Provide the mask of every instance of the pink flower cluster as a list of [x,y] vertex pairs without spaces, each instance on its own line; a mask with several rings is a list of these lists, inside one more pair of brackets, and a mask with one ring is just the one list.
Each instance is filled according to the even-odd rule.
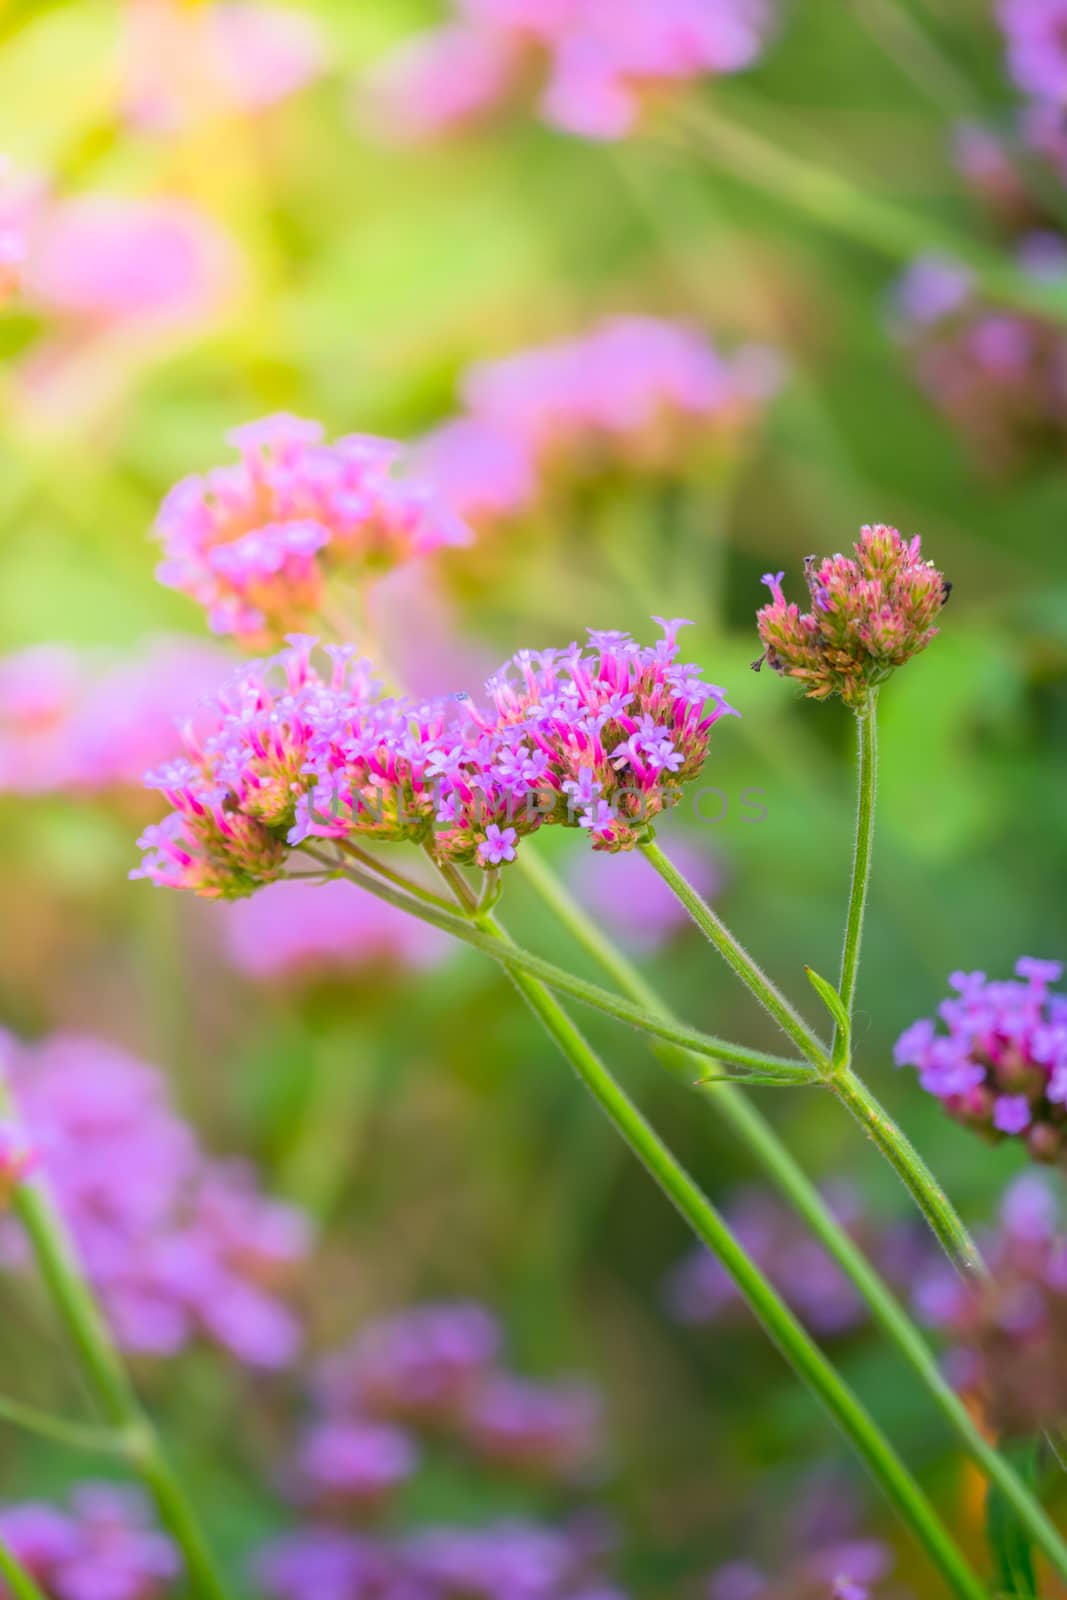
[[679,662],[678,622],[663,622],[664,638],[647,648],[623,633],[591,631],[589,648],[522,652],[487,684],[488,708],[478,708],[463,697],[424,703],[380,697],[366,664],[341,647],[326,647],[324,672],[312,660],[314,640],[294,637],[286,650],[241,672],[204,711],[205,733],[192,724],[185,733],[186,756],[148,776],[174,809],[164,822],[147,830],[140,842],[147,858],[134,875],[215,898],[237,898],[284,874],[290,848],[362,838],[428,843],[440,860],[492,868],[514,859],[519,839],[552,822],[584,829],[597,850],[632,849],[653,817],[679,802],[683,786],[701,772],[714,723],[733,712],[722,689],[703,683],[696,667]]
[[196,640],[164,636],[147,642],[128,656],[114,660],[60,645],[35,646],[0,659],[0,793],[95,792],[140,784],[146,768],[165,759],[174,750],[176,722],[196,699],[212,690],[232,671],[232,663],[221,651]]
[[938,1097],[953,1118],[995,1140],[1021,1138],[1034,1160],[1056,1164],[1067,1154],[1067,997],[1049,992],[1064,972],[1061,963],[1022,957],[1016,965],[1016,980],[990,981],[983,972],[952,974],[948,982],[955,993],[938,1008],[947,1032],[939,1032],[935,1020],[918,1020],[902,1034],[895,1048],[896,1065],[916,1067],[923,1089]]
[[213,631],[238,635],[247,645],[263,645],[289,628],[314,619],[321,611],[327,578],[335,572],[356,576],[385,571],[402,562],[469,541],[471,534],[462,521],[421,483],[394,475],[402,448],[386,439],[354,434],[327,444],[320,424],[281,413],[235,430],[227,436],[239,453],[238,462],[180,481],[163,502],[155,529],[165,553],[157,575],[165,585],[180,590],[205,607]]
[[361,972],[376,979],[392,968],[421,969],[440,961],[448,949],[446,936],[384,903],[364,895],[353,894],[349,885],[336,881],[314,886],[301,882],[279,882],[252,899],[226,904],[222,909],[226,957],[235,970],[255,982],[312,980]]
[[949,1343],[948,1370],[957,1388],[975,1400],[991,1430],[1006,1436],[1031,1436],[1067,1424],[1067,1238],[1062,1231],[1059,1199],[1043,1176],[1029,1172],[1009,1186],[1002,1203],[998,1228],[981,1242],[991,1275],[987,1284],[964,1283],[943,1260],[931,1266],[915,1287],[915,1305],[922,1319],[942,1332]]
[[[0,1508],[0,1537],[51,1600],[160,1600],[180,1578],[180,1561],[172,1542],[151,1525],[148,1509],[138,1492],[111,1484],[87,1483],[76,1488],[68,1511],[43,1503],[25,1503]],[[10,1591],[0,1578],[0,1598],[10,1600]]]
[[600,1462],[604,1448],[599,1395],[583,1382],[533,1382],[499,1368],[500,1331],[494,1317],[475,1303],[426,1304],[370,1324],[347,1349],[324,1358],[314,1382],[316,1414],[304,1437],[292,1475],[296,1496],[320,1512],[335,1510],[364,1513],[379,1508],[384,1494],[418,1469],[420,1451],[410,1430],[424,1430],[427,1439],[446,1437],[462,1447],[474,1463],[495,1473],[509,1473],[544,1482],[580,1484]]
[[1009,66],[1014,79],[1023,94],[1061,108],[1067,93],[1067,3],[1063,0],[998,0],[996,14],[1006,40]]
[[[980,298],[966,269],[938,257],[922,257],[912,264],[895,289],[893,330],[911,360],[917,379],[935,405],[969,443],[985,469],[1009,470],[1040,445],[1062,446],[1065,435],[1063,416],[1067,407],[1067,341],[1060,330],[1042,319],[996,308]],[[1021,237],[1015,249],[1020,267],[1031,277],[1067,281],[1067,243],[1059,233],[1032,230]]]
[[425,436],[415,448],[420,469],[458,513],[477,525],[521,515],[535,502],[547,473],[582,475],[620,463],[658,470],[684,463],[711,441],[729,442],[750,426],[780,385],[782,363],[768,347],[745,345],[729,356],[720,353],[701,330],[680,322],[637,315],[608,318],[583,334],[471,367],[462,385],[463,415]]
[[0,307],[17,292],[21,285],[26,254],[26,232],[29,210],[29,196],[25,183],[17,177],[11,164],[6,157],[0,156]]
[[250,0],[217,0],[193,7],[176,0],[127,0],[123,52],[125,113],[136,126],[168,134],[211,114],[258,114],[292,96],[322,72],[326,63],[326,44],[313,17],[291,5],[276,5]]
[[17,1189],[37,1165],[38,1155],[23,1129],[8,1121],[0,1121],[0,1210],[9,1204]]
[[804,565],[812,609],[805,613],[784,598],[781,572],[763,577],[773,597],[756,615],[767,663],[777,672],[803,683],[807,697],[823,700],[837,693],[848,706],[862,711],[872,690],[928,645],[938,632],[936,621],[951,589],[933,563],[922,559],[920,537],[905,541],[895,528],[880,525],[863,527],[852,556],[808,557]]
[[[35,1046],[19,1046],[9,1037],[2,1039],[3,1071],[19,1108],[20,1121],[72,1231],[89,1276],[124,1349],[162,1356],[179,1352],[196,1337],[207,1338],[250,1366],[269,1369],[288,1365],[301,1342],[298,1325],[279,1292],[307,1251],[308,1235],[304,1219],[290,1208],[262,1198],[251,1171],[240,1163],[219,1163],[204,1155],[192,1130],[170,1108],[163,1079],[156,1071],[114,1047],[81,1035],[59,1034]],[[27,1259],[21,1233],[12,1221],[3,1234],[3,1256],[12,1265]]]
[[539,113],[548,124],[588,139],[616,140],[633,131],[648,100],[702,78],[734,73],[751,66],[761,55],[772,23],[768,0],[580,0],[454,0],[452,21],[403,44],[380,64],[367,88],[372,119],[384,136],[404,141],[431,138],[484,119],[505,103],[520,96],[531,79],[540,83]]

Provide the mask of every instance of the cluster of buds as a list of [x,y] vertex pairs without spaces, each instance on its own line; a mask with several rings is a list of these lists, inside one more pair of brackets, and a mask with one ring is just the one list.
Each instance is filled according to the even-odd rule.
[[379,65],[368,86],[372,120],[385,136],[403,140],[428,139],[477,122],[520,95],[531,79],[542,83],[539,111],[546,122],[581,137],[600,140],[621,139],[633,129],[648,98],[700,78],[737,72],[751,65],[761,53],[772,21],[769,0],[720,0],[712,7],[699,0],[565,0],[564,4],[519,0],[453,0],[455,17],[444,26],[411,39]]
[[915,1285],[915,1305],[920,1316],[949,1340],[948,1370],[956,1387],[975,1401],[992,1432],[1013,1438],[1067,1425],[1067,1237],[1059,1230],[1058,1201],[1044,1175],[1029,1172],[1009,1186],[1002,1205],[999,1228],[981,1242],[991,1275],[986,1283],[964,1282],[942,1261],[933,1264]]
[[313,640],[294,636],[286,651],[241,671],[183,731],[187,755],[148,777],[175,809],[141,837],[146,861],[134,875],[215,898],[238,898],[283,875],[290,851],[318,841],[407,841],[428,846],[439,861],[493,868],[514,859],[519,840],[549,823],[585,829],[595,849],[618,852],[636,846],[654,816],[678,803],[684,785],[700,773],[714,723],[731,712],[722,689],[703,683],[696,668],[678,661],[677,622],[664,622],[664,639],[646,648],[626,634],[591,632],[590,647],[521,653],[487,684],[489,707],[478,708],[464,696],[425,702],[381,697],[367,664],[342,647],[326,647],[326,672],[313,661]]
[[620,316],[604,320],[583,333],[473,366],[462,383],[463,414],[425,436],[416,447],[415,464],[459,514],[478,525],[515,518],[527,511],[549,482],[565,477],[581,480],[616,467],[647,472],[674,470],[717,445],[728,450],[753,425],[781,384],[781,360],[768,346],[746,345],[727,355],[698,326],[649,316]]
[[0,1209],[8,1205],[19,1186],[33,1170],[38,1160],[38,1152],[23,1130],[12,1122],[0,1122]]
[[939,1098],[952,1118],[996,1141],[1011,1138],[1023,1140],[1032,1158],[1043,1163],[1061,1163],[1067,1150],[1067,996],[1049,993],[1064,971],[1059,962],[1023,958],[1016,964],[1016,980],[990,981],[983,972],[955,973],[948,979],[955,995],[943,1002],[938,1012],[948,1031],[941,1033],[932,1019],[923,1019],[910,1026],[896,1043],[896,1064],[917,1068],[923,1089]]
[[320,424],[282,414],[233,430],[227,437],[239,452],[239,462],[179,482],[164,501],[155,528],[166,555],[158,570],[159,581],[188,595],[205,607],[213,631],[234,634],[251,647],[261,646],[291,628],[313,620],[322,610],[327,579],[337,571],[355,577],[384,572],[404,561],[469,541],[469,530],[448,507],[417,482],[394,475],[402,447],[380,437],[352,435],[327,444]]
[[473,1465],[542,1482],[572,1484],[583,1482],[600,1460],[603,1448],[601,1408],[597,1393],[578,1381],[534,1382],[512,1374],[499,1365],[501,1337],[496,1318],[476,1303],[425,1304],[369,1324],[350,1346],[323,1359],[313,1381],[314,1414],[288,1477],[295,1497],[321,1515],[337,1512],[362,1515],[377,1511],[388,1494],[416,1471],[420,1460],[419,1442],[444,1439],[461,1449]]
[[863,713],[872,690],[929,644],[938,631],[935,624],[951,588],[933,563],[922,559],[920,537],[906,541],[895,528],[881,525],[864,527],[852,556],[808,557],[804,565],[812,610],[803,613],[797,604],[786,601],[782,588],[783,572],[763,577],[773,597],[756,615],[765,654],[755,665],[758,670],[764,659],[777,672],[803,683],[808,698],[824,700],[837,693],[849,707]]
[[[179,1582],[181,1566],[174,1544],[152,1525],[148,1508],[136,1490],[105,1483],[88,1483],[77,1486],[68,1511],[43,1502],[22,1503],[0,1508],[0,1538],[50,1600],[162,1600]],[[0,1596],[7,1600],[8,1588],[0,1579]]]

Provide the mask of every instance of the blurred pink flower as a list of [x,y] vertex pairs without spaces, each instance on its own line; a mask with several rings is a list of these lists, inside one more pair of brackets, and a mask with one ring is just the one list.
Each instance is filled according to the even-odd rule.
[[[613,857],[596,852],[583,852],[574,869],[571,883],[578,897],[613,938],[618,938],[636,951],[651,952],[694,927],[685,909],[657,875],[650,872],[644,859],[637,853]],[[686,840],[672,839],[670,847],[671,858],[705,898],[714,898],[723,885],[723,868],[711,851]]]
[[127,0],[124,48],[125,107],[129,119],[142,127],[169,133],[211,112],[260,113],[298,92],[323,71],[327,60],[326,43],[315,19],[291,6],[231,0],[192,6],[179,0]]
[[590,139],[615,140],[633,131],[649,95],[702,77],[737,72],[753,64],[762,52],[772,20],[767,0],[576,0],[453,0],[453,21],[401,44],[372,74],[368,96],[379,127],[387,135],[409,139],[434,136],[464,125],[514,96],[530,81],[540,84],[539,114],[551,125]]
[[284,881],[272,885],[253,898],[223,906],[218,913],[224,922],[225,954],[232,966],[252,981],[266,981],[398,966],[422,968],[443,960],[448,950],[447,936],[344,882],[330,882],[319,885]]
[[61,645],[34,646],[0,660],[0,793],[92,792],[141,784],[145,770],[167,759],[179,745],[177,726],[203,696],[214,690],[233,667],[222,651],[202,641],[160,636],[116,661]]
[[458,417],[437,427],[417,441],[413,454],[414,464],[460,517],[481,529],[495,521],[511,518],[528,509],[535,499],[539,488],[533,461],[523,441],[503,427],[496,427],[471,417]]
[[43,201],[44,187],[43,181],[29,173],[17,170],[6,157],[0,156],[0,306],[21,288],[25,266],[29,230]]

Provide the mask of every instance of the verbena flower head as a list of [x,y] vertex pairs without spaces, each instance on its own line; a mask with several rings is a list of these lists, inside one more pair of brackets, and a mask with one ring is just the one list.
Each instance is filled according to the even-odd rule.
[[931,1265],[914,1286],[916,1310],[927,1323],[939,1329],[949,1342],[948,1371],[956,1386],[980,1407],[985,1421],[998,1435],[1019,1436],[1060,1428],[1067,1422],[1067,1243],[1058,1196],[1043,1175],[1028,1172],[1008,1187],[1001,1207],[999,1228],[981,1242],[991,1272],[986,1284],[965,1283],[941,1261]]
[[321,1513],[338,1511],[359,1515],[378,1512],[400,1486],[413,1475],[419,1464],[419,1450],[410,1435],[392,1424],[357,1418],[320,1421],[308,1430],[300,1446],[293,1471],[297,1496]]
[[573,1382],[539,1383],[504,1373],[490,1377],[471,1397],[466,1407],[465,1436],[474,1453],[491,1469],[512,1471],[524,1476],[562,1482],[579,1482],[593,1474],[603,1455],[603,1421],[599,1394],[587,1385]]
[[1027,95],[1061,106],[1067,96],[1067,3],[1063,0],[1000,0],[995,11],[1006,41],[1009,67],[1016,84]]
[[892,1567],[892,1554],[886,1546],[874,1540],[853,1540],[816,1549],[788,1563],[783,1571],[771,1577],[760,1568],[746,1561],[730,1563],[712,1574],[708,1590],[708,1600],[881,1600],[891,1600],[884,1583]]
[[37,1165],[38,1153],[27,1135],[17,1124],[10,1121],[0,1121],[0,1210],[9,1204],[16,1190]]
[[327,444],[321,425],[282,413],[232,431],[227,438],[238,450],[238,462],[181,481],[165,499],[155,527],[166,556],[157,573],[162,583],[185,593],[205,607],[212,629],[235,634],[248,644],[260,645],[315,617],[322,607],[327,579],[336,573],[357,577],[384,571],[402,562],[469,541],[471,533],[446,504],[419,483],[394,475],[402,447],[382,438],[354,434]]
[[[68,1511],[43,1503],[23,1503],[0,1508],[0,1534],[8,1548],[34,1578],[50,1600],[163,1600],[180,1579],[181,1563],[171,1540],[153,1527],[147,1505],[136,1489],[92,1482],[76,1488]],[[0,1578],[0,1595],[7,1599],[9,1591]]]
[[736,72],[750,66],[762,52],[772,16],[767,0],[718,0],[714,7],[697,0],[544,0],[453,0],[454,21],[405,44],[378,68],[369,87],[372,114],[385,135],[403,138],[433,137],[474,121],[521,92],[531,79],[541,81],[540,113],[547,122],[582,137],[600,140],[620,139],[634,128],[648,99],[696,79]]
[[440,860],[492,868],[511,862],[522,839],[549,822],[583,829],[597,850],[632,849],[654,816],[678,803],[684,785],[700,774],[714,723],[733,712],[722,689],[703,683],[695,667],[679,662],[678,622],[663,622],[664,637],[654,646],[641,646],[627,634],[591,631],[589,647],[521,653],[487,684],[488,707],[477,708],[463,696],[428,702],[382,698],[367,665],[338,647],[327,647],[320,670],[310,639],[294,637],[286,650],[237,674],[185,732],[186,756],[148,776],[175,809],[141,838],[146,861],[133,875],[214,898],[238,898],[283,875],[290,850],[310,842],[358,839],[428,843]]
[[342,1412],[430,1425],[458,1422],[470,1397],[494,1369],[502,1335],[496,1317],[475,1302],[428,1303],[370,1323],[349,1347],[322,1360],[314,1380],[317,1403],[328,1413]]
[[950,588],[934,564],[922,558],[920,537],[906,541],[894,527],[864,526],[852,556],[808,557],[804,568],[812,608],[804,613],[796,603],[787,601],[782,588],[783,572],[764,577],[772,598],[756,615],[767,663],[777,672],[801,682],[808,697],[823,700],[837,693],[848,706],[863,711],[871,691],[929,644],[938,631],[936,624]]
[[1020,1139],[1036,1161],[1058,1163],[1067,1155],[1067,996],[1050,992],[1064,971],[1060,962],[1023,958],[1017,963],[1015,980],[989,980],[984,973],[954,973],[948,982],[955,993],[938,1008],[943,1030],[930,1018],[915,1023],[902,1034],[895,1048],[896,1065],[916,1067],[923,1088],[940,1099],[950,1116],[994,1141]]
[[[309,1247],[307,1226],[299,1212],[263,1198],[244,1164],[212,1161],[200,1148],[194,1133],[170,1108],[163,1077],[121,1050],[86,1036],[59,1034],[36,1046],[18,1046],[6,1035],[0,1042],[3,1072],[11,1086],[28,1139],[34,1147],[120,1344],[129,1350],[158,1355],[174,1354],[198,1337],[209,1339],[252,1367],[279,1368],[295,1358],[301,1330],[280,1292]],[[3,1234],[3,1258],[19,1266],[27,1259],[21,1232],[10,1221]]]

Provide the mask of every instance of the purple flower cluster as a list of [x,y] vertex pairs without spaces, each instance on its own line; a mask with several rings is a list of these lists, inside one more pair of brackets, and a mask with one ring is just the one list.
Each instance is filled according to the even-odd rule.
[[431,1527],[405,1540],[374,1540],[328,1528],[309,1528],[282,1539],[263,1551],[257,1564],[257,1579],[268,1600],[625,1600],[600,1574],[580,1535],[525,1522],[508,1521],[477,1527]]
[[929,644],[938,631],[936,622],[950,589],[934,564],[922,558],[920,537],[906,541],[895,528],[881,525],[863,527],[852,556],[808,557],[804,565],[812,610],[803,614],[795,603],[787,602],[782,589],[783,572],[764,576],[773,599],[756,614],[767,663],[777,672],[803,683],[807,697],[822,700],[837,693],[848,706],[863,711],[871,690]]
[[285,880],[269,887],[253,899],[227,903],[219,910],[224,919],[225,956],[234,969],[253,982],[306,981],[361,972],[376,978],[393,969],[420,970],[441,961],[449,948],[446,936],[400,911],[369,896],[353,894],[349,885],[338,881],[317,885]]
[[732,712],[722,689],[703,683],[695,666],[680,663],[676,621],[662,623],[664,638],[647,648],[623,633],[591,631],[589,647],[521,652],[487,683],[487,709],[457,697],[429,702],[381,698],[366,664],[339,647],[327,647],[322,672],[312,659],[314,641],[294,636],[286,650],[239,673],[185,730],[186,755],[148,777],[175,809],[140,840],[147,858],[134,875],[211,897],[237,898],[283,875],[290,849],[315,841],[379,840],[430,843],[439,859],[489,868],[513,860],[519,840],[546,823],[585,829],[596,850],[632,849],[653,817],[678,802],[683,785],[701,772],[714,723]]
[[480,120],[521,94],[531,78],[541,83],[539,110],[545,122],[579,136],[599,140],[618,140],[635,128],[647,99],[699,78],[737,72],[752,65],[762,52],[772,22],[769,0],[640,0],[453,0],[453,20],[404,44],[380,64],[368,88],[373,121],[386,136],[406,140],[431,138]]
[[887,1594],[883,1586],[892,1566],[891,1552],[883,1545],[873,1540],[854,1540],[817,1549],[789,1563],[784,1572],[772,1578],[758,1567],[747,1562],[733,1562],[713,1573],[708,1590],[708,1600],[875,1600]]
[[919,1315],[949,1341],[948,1371],[955,1384],[977,1404],[993,1432],[1013,1436],[1032,1434],[1067,1424],[1067,1236],[1061,1230],[1059,1200],[1042,1174],[1026,1173],[1008,1188],[1002,1204],[998,1229],[981,1242],[991,1275],[988,1284],[965,1283],[942,1261],[932,1263],[914,1286],[914,1302]]
[[238,462],[180,481],[165,499],[155,526],[165,557],[157,572],[161,583],[184,592],[205,607],[213,631],[234,634],[256,647],[316,618],[322,606],[328,577],[338,571],[358,575],[385,571],[402,562],[469,541],[469,529],[423,484],[394,474],[403,450],[391,440],[355,434],[327,444],[320,424],[281,413],[234,430],[226,437],[239,453]]
[[[177,1553],[169,1539],[151,1527],[147,1507],[137,1492],[110,1484],[83,1484],[72,1496],[70,1511],[42,1503],[26,1503],[0,1508],[0,1534],[11,1551],[37,1582],[49,1600],[161,1600],[178,1580],[181,1569]],[[9,1600],[9,1590],[0,1578],[0,1597]]]
[[[1062,443],[1067,395],[1067,341],[1060,330],[1039,318],[1002,310],[982,300],[965,268],[934,255],[916,260],[897,285],[894,296],[893,330],[910,359],[917,379],[935,405],[970,444],[985,468],[1010,469],[1037,445]],[[1067,280],[1067,244],[1059,233],[1047,231],[1027,231],[1015,244],[1019,267],[1033,278]]]
[[637,315],[609,318],[582,334],[471,367],[462,385],[463,414],[424,437],[416,447],[416,465],[461,517],[479,526],[516,517],[530,509],[548,476],[587,474],[621,464],[643,470],[664,470],[688,461],[712,443],[728,444],[749,428],[781,384],[781,360],[767,347],[750,345],[724,356],[700,329],[677,321]]
[[364,1512],[378,1509],[384,1497],[417,1469],[420,1454],[412,1429],[431,1439],[446,1437],[462,1448],[472,1461],[496,1473],[505,1471],[535,1480],[571,1484],[583,1481],[600,1462],[603,1446],[599,1397],[587,1385],[574,1382],[532,1382],[499,1368],[500,1332],[495,1319],[477,1304],[426,1304],[368,1325],[348,1348],[324,1358],[313,1381],[314,1417],[302,1440],[290,1478],[296,1498],[321,1513],[339,1510]]
[[[115,1047],[81,1035],[59,1034],[35,1046],[19,1046],[8,1036],[2,1039],[2,1070],[19,1108],[20,1120],[75,1239],[85,1267],[122,1346],[132,1351],[161,1356],[178,1352],[196,1337],[207,1338],[248,1365],[268,1369],[286,1366],[298,1352],[300,1328],[279,1292],[307,1251],[308,1237],[304,1219],[290,1208],[264,1199],[245,1165],[212,1161],[201,1151],[193,1131],[171,1109],[161,1075]],[[28,1259],[23,1239],[13,1220],[2,1235],[2,1255],[13,1266]]]
[[1031,98],[1061,107],[1067,95],[1067,3],[1063,0],[998,0],[997,17],[1005,38],[1012,77],[1023,93]]
[[176,723],[191,702],[215,688],[232,670],[232,663],[220,650],[193,639],[160,636],[123,658],[111,661],[60,645],[35,646],[0,659],[0,793],[97,792],[141,784],[145,768],[166,758],[174,749]]
[[[867,1308],[848,1278],[786,1206],[766,1190],[751,1186],[737,1191],[726,1203],[725,1212],[732,1230],[752,1260],[765,1272],[803,1323],[818,1337],[831,1338],[850,1334],[867,1321]],[[866,1215],[858,1192],[842,1181],[826,1191],[824,1198],[838,1221],[890,1282],[905,1288],[929,1258],[923,1234],[906,1224],[877,1225]],[[673,1268],[666,1282],[666,1301],[673,1315],[685,1325],[702,1328],[738,1318],[745,1306],[728,1274],[710,1252],[698,1247]]]
[[918,1020],[902,1034],[895,1048],[896,1065],[916,1067],[923,1088],[940,1099],[952,1117],[992,1139],[1021,1138],[1034,1160],[1051,1163],[1061,1162],[1067,1149],[1067,997],[1049,992],[1063,972],[1062,963],[1022,957],[1016,965],[1016,980],[988,980],[983,972],[953,973],[948,981],[955,994],[942,1003],[937,1014],[947,1030],[940,1033],[934,1019]]

